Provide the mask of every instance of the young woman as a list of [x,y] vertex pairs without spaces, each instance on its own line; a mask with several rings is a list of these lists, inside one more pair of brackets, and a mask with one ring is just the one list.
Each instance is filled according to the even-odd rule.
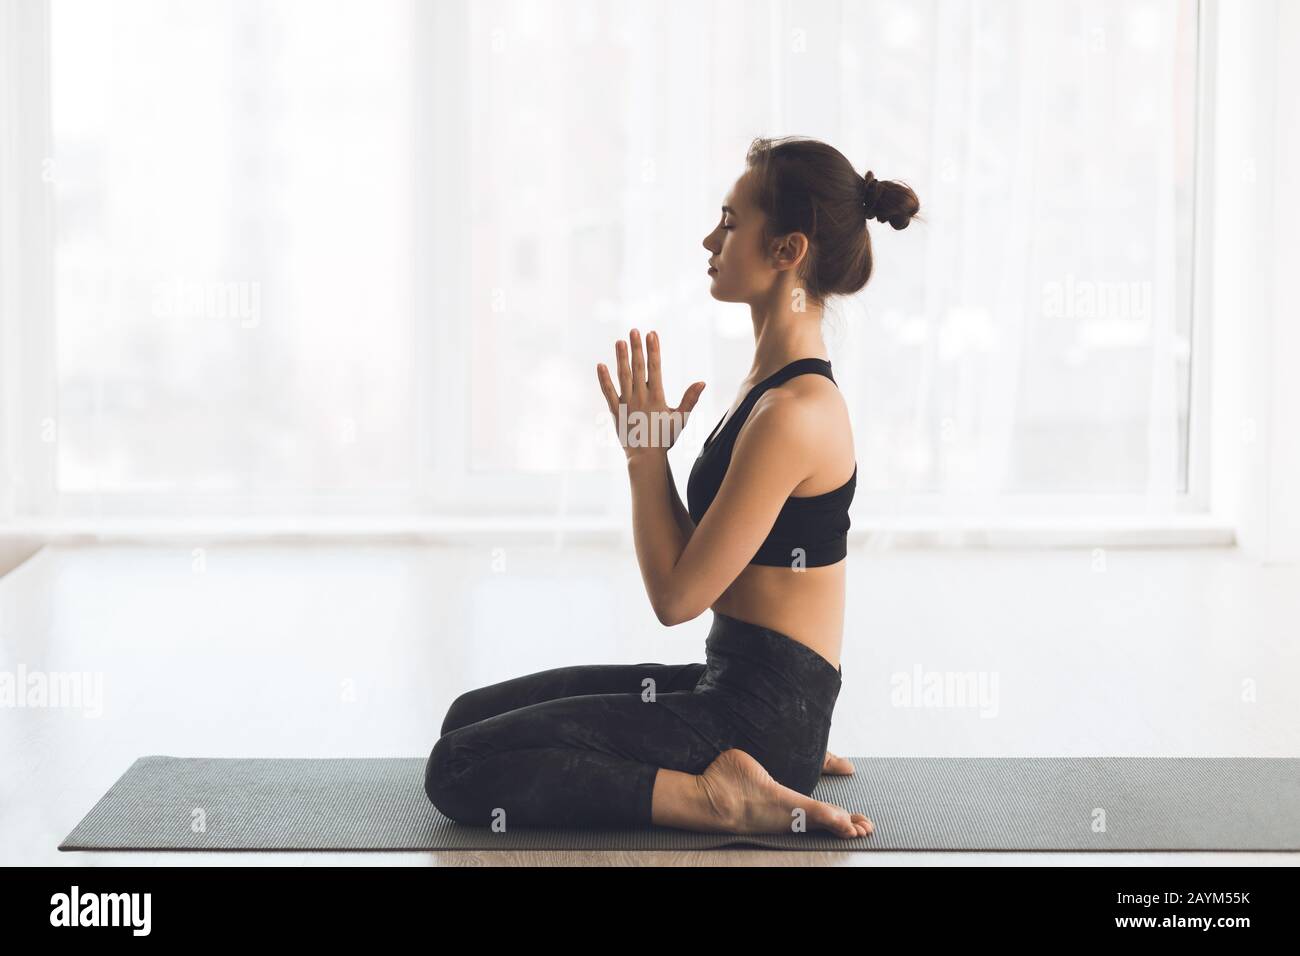
[[657,334],[616,343],[617,386],[605,365],[597,365],[598,381],[620,434],[630,478],[635,549],[650,603],[661,623],[675,625],[714,611],[703,664],[570,665],[465,692],[451,705],[426,767],[425,791],[438,810],[457,821],[471,825],[647,826],[742,833],[821,829],[848,839],[872,833],[868,817],[810,797],[821,773],[853,773],[852,764],[826,751],[833,709],[841,687],[846,541],[857,470],[848,410],[833,378],[820,327],[825,300],[863,289],[873,269],[868,219],[904,229],[920,207],[910,187],[858,173],[839,151],[814,139],[755,139],[713,231],[705,239],[714,299],[749,305],[755,340],[754,359],[736,400],[704,444],[691,470],[683,506],[666,455],[705,385],[694,382],[674,410],[665,403]]

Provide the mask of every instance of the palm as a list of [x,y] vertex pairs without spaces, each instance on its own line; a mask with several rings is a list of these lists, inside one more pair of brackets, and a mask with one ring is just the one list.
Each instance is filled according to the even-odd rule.
[[657,332],[648,333],[644,354],[639,332],[635,328],[630,331],[630,343],[619,339],[615,346],[618,375],[617,388],[604,364],[597,364],[598,380],[619,434],[619,438],[628,456],[671,448],[680,434],[705,385],[698,381],[687,388],[679,405],[674,408],[667,404],[663,388],[660,347]]

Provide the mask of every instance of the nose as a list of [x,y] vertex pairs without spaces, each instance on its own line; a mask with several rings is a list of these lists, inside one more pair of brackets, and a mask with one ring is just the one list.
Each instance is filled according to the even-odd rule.
[[717,254],[720,250],[720,245],[716,240],[717,228],[703,238],[702,244],[710,253]]

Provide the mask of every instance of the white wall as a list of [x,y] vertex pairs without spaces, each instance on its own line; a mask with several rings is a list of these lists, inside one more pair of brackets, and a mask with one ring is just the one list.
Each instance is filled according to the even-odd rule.
[[1237,526],[1238,543],[1249,555],[1269,564],[1300,561],[1300,446],[1296,434],[1296,414],[1300,407],[1300,332],[1296,326],[1295,291],[1288,285],[1300,271],[1300,187],[1295,176],[1300,159],[1300,104],[1294,94],[1300,87],[1300,4],[1275,0],[1215,3],[1209,12],[1217,18],[1217,47],[1213,52],[1215,90],[1212,210],[1212,384],[1213,430],[1212,502],[1214,510]]

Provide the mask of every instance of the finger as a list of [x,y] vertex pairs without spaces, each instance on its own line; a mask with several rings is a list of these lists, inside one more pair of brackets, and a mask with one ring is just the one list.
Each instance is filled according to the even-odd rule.
[[628,352],[627,343],[621,339],[616,342],[615,352],[616,350],[620,399],[625,401],[631,390],[632,376],[628,360]]
[[603,363],[598,363],[597,368],[598,381],[610,412],[613,416],[617,414],[618,396],[607,368]]
[[639,331],[633,327],[630,333],[632,371],[632,383],[634,390],[642,390],[646,384],[646,372],[641,337]]
[[663,392],[661,372],[661,355],[658,335],[656,331],[651,331],[646,338],[647,364],[648,368],[647,385],[652,401],[663,402]]
[[689,415],[696,405],[701,394],[705,387],[705,382],[696,382],[687,388],[679,405],[677,410],[684,415]]

